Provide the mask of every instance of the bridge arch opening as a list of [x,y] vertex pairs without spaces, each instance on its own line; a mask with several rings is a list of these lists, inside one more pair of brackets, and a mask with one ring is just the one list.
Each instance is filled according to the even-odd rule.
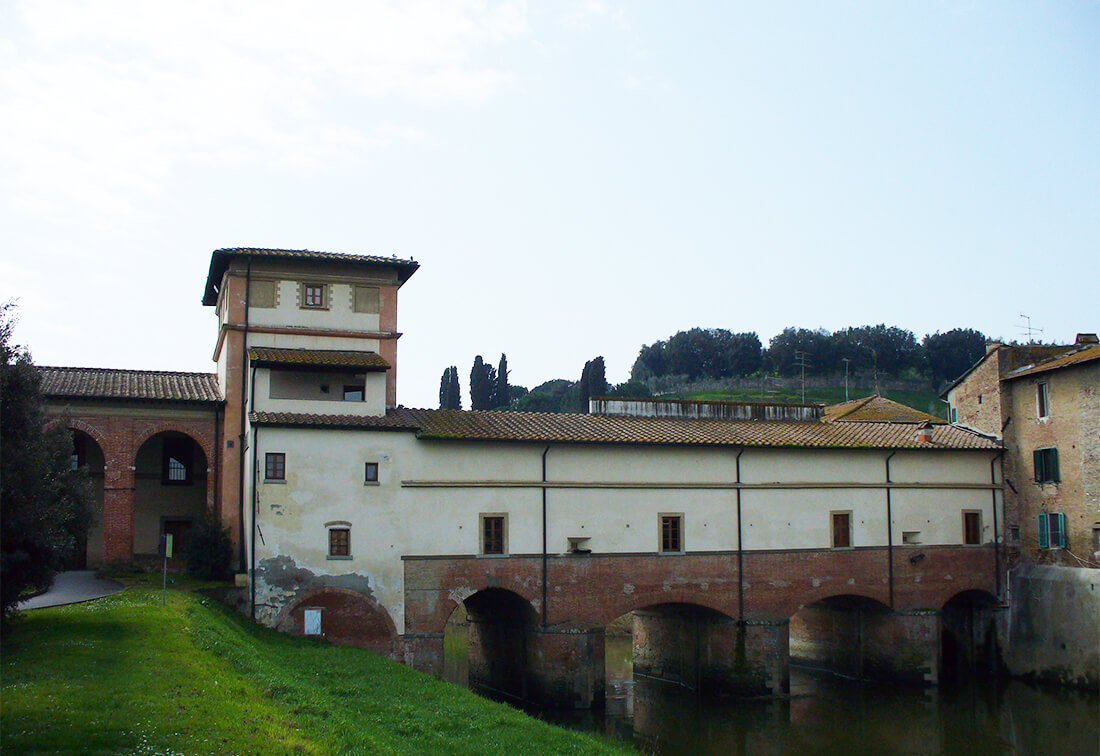
[[138,448],[134,460],[133,551],[135,557],[147,557],[160,553],[163,535],[172,535],[174,559],[182,559],[192,525],[206,514],[208,463],[201,444],[187,434],[176,431],[162,431],[151,436]]
[[500,588],[486,588],[469,596],[457,605],[444,627],[444,677],[450,681],[467,685],[474,690],[498,697],[525,700],[529,698],[533,646],[532,637],[537,626],[537,613],[528,601],[516,593]]
[[395,626],[387,610],[363,593],[342,588],[325,587],[305,595],[283,611],[276,623],[275,627],[281,631],[299,635],[316,635],[337,643],[367,648],[385,656],[395,657],[397,638]]
[[815,670],[822,670],[839,676],[857,679],[873,676],[877,668],[881,667],[881,656],[890,654],[888,633],[884,632],[892,614],[889,607],[874,599],[859,595],[846,594],[831,596],[800,608],[789,620],[789,651],[791,664]]
[[996,636],[995,619],[1000,603],[994,595],[982,590],[967,590],[956,594],[944,604],[941,615],[941,680],[948,683],[957,682],[970,678],[982,678],[994,676],[1001,670],[1001,658]]
[[78,546],[67,566],[71,569],[86,569],[89,564],[96,565],[104,562],[104,520],[103,516],[105,481],[105,455],[103,449],[93,436],[78,428],[70,428],[72,436],[72,445],[71,468],[86,471],[93,490],[93,505],[92,520],[87,535]]

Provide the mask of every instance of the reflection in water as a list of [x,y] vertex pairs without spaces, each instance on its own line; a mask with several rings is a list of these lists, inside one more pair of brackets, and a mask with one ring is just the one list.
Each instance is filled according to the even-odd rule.
[[[644,752],[666,755],[691,754],[1071,754],[1094,756],[1100,752],[1100,697],[1078,691],[1037,689],[1018,682],[980,681],[954,687],[918,688],[867,684],[801,668],[792,668],[790,698],[703,700],[681,686],[632,676],[630,636],[606,637],[607,706],[603,712],[527,709],[530,713],[563,726],[599,732],[637,744]],[[448,629],[447,674],[451,681],[465,682],[465,636],[460,625]]]

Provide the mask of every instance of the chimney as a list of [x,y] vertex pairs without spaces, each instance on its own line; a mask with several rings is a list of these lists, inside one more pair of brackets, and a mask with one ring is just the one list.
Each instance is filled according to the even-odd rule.
[[1001,346],[1002,346],[1002,343],[997,341],[987,341],[985,345],[985,349],[987,355],[995,350]]
[[916,440],[921,443],[931,443],[933,430],[931,422],[925,421],[919,425],[917,429]]
[[1100,343],[1100,341],[1096,333],[1077,333],[1075,343],[1077,345],[1094,345]]

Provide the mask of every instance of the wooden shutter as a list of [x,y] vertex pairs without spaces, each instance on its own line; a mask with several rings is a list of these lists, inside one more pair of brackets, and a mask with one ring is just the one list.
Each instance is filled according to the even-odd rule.
[[1047,514],[1042,513],[1038,515],[1038,544],[1039,548],[1050,548],[1050,544],[1048,520]]
[[1046,470],[1047,474],[1047,480],[1056,482],[1060,481],[1058,456],[1058,452],[1056,448],[1051,448],[1047,450],[1047,457],[1048,469]]

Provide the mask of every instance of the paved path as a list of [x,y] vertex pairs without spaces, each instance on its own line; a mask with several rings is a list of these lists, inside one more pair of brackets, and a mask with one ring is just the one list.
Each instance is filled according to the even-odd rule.
[[57,574],[51,587],[43,594],[18,604],[18,610],[34,609],[83,602],[120,592],[125,587],[114,581],[97,579],[94,571],[70,571]]

